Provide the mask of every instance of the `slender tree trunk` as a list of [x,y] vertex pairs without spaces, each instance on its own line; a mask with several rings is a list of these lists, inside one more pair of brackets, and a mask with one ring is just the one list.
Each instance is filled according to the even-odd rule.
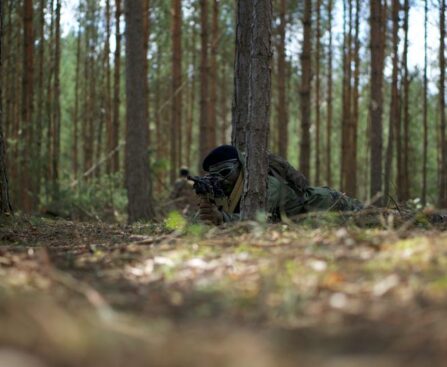
[[387,201],[390,194],[390,185],[392,181],[393,154],[394,148],[394,140],[399,139],[397,126],[400,124],[398,79],[399,67],[399,55],[398,51],[399,47],[399,16],[400,0],[393,0],[392,9],[393,28],[392,32],[392,45],[393,49],[392,58],[392,71],[391,96],[389,122],[388,144],[386,153],[384,189],[385,197]]
[[277,145],[279,149],[278,151],[280,156],[287,159],[288,143],[288,117],[286,91],[286,64],[285,45],[286,23],[286,0],[280,0],[279,7],[279,17],[278,36],[277,51],[278,57],[277,68],[278,106],[277,112],[278,134],[278,140]]
[[441,156],[440,183],[439,206],[443,208],[447,208],[447,163],[446,130],[446,122],[447,124],[446,113],[445,88],[446,60],[445,53],[446,22],[446,0],[440,0],[439,4],[440,8],[440,36],[439,59],[440,74],[439,83],[439,98],[440,120],[440,136]]
[[315,44],[316,42],[315,63],[315,185],[319,185],[321,180],[320,172],[321,170],[320,143],[320,128],[321,124],[320,111],[320,102],[321,98],[320,87],[320,59],[321,55],[320,51],[321,47],[321,0],[317,0],[316,7],[317,5],[316,35]]
[[304,6],[303,25],[304,30],[303,41],[303,47],[301,55],[302,77],[300,95],[301,93],[301,130],[300,153],[300,169],[304,176],[309,177],[310,171],[310,157],[311,149],[310,132],[311,120],[310,122],[311,112],[310,108],[311,104],[311,80],[312,76],[311,67],[311,24],[312,4],[312,0],[305,0]]
[[46,115],[47,119],[46,134],[45,167],[46,174],[45,177],[45,190],[47,198],[52,194],[50,186],[53,177],[51,159],[54,151],[53,146],[52,131],[53,133],[53,120],[54,116],[53,112],[54,106],[54,81],[53,83],[55,62],[54,58],[55,54],[54,49],[54,17],[54,0],[50,0],[49,7],[50,19],[49,40],[48,44],[47,79],[46,89],[47,87],[46,98]]
[[326,182],[328,186],[332,186],[332,163],[331,159],[332,155],[332,148],[331,144],[332,136],[332,118],[333,114],[332,99],[332,83],[333,85],[332,76],[332,23],[333,5],[332,0],[328,0],[328,5],[327,9],[328,15],[328,26],[329,40],[328,44],[327,79],[327,114],[326,137]]
[[267,187],[268,165],[267,152],[269,124],[271,85],[270,65],[272,56],[271,45],[272,10],[271,0],[252,1],[253,13],[253,30],[251,44],[249,86],[249,109],[246,139],[246,167],[244,183],[244,191],[241,206],[241,215],[243,219],[255,219],[258,211],[267,211]]
[[425,206],[427,202],[427,167],[428,145],[428,79],[427,75],[428,61],[428,44],[427,40],[428,24],[428,0],[424,0],[424,66],[423,77],[424,81],[423,92],[424,96],[423,113],[423,156],[422,179],[422,194],[421,192],[422,204]]
[[343,101],[342,112],[342,139],[341,162],[341,189],[350,195],[354,195],[354,193],[348,191],[352,190],[352,182],[349,181],[352,179],[351,164],[353,157],[353,140],[352,142],[354,120],[352,112],[352,58],[353,53],[352,48],[353,39],[352,34],[352,0],[344,1],[344,31],[343,74],[343,86],[342,97]]
[[[104,84],[105,92],[104,90],[105,96],[105,119],[107,140],[105,145],[107,149],[105,150],[106,156],[114,150],[113,143],[113,134],[112,111],[111,81],[110,53],[110,42],[111,30],[110,19],[111,15],[110,4],[110,0],[106,0],[105,8],[106,28],[105,42],[104,46],[104,50],[105,86]],[[113,164],[112,159],[107,159],[106,164],[106,171],[108,175],[112,172]]]
[[113,128],[112,137],[112,146],[114,151],[116,148],[116,151],[113,156],[113,161],[112,172],[118,172],[120,168],[120,158],[119,151],[117,148],[119,143],[120,117],[120,84],[121,62],[121,36],[120,29],[121,7],[121,0],[115,0],[115,39],[114,68],[114,80],[113,103],[113,119],[112,124]]
[[200,69],[200,126],[199,151],[200,159],[203,159],[214,145],[212,141],[212,131],[210,131],[209,116],[209,76],[208,53],[208,0],[200,0],[200,12],[201,34],[201,46]]
[[232,145],[236,146],[241,152],[245,152],[245,139],[248,117],[249,78],[250,62],[250,49],[252,29],[252,1],[239,0],[236,5],[237,9],[236,14],[236,44],[234,66],[234,90],[232,106]]
[[209,114],[208,121],[210,126],[210,130],[214,132],[214,137],[210,138],[212,139],[215,145],[217,141],[216,137],[217,117],[217,77],[218,73],[217,60],[218,47],[219,29],[218,25],[219,9],[219,4],[218,0],[212,0],[211,32],[210,55],[209,80]]
[[228,86],[226,78],[227,72],[227,67],[225,63],[222,63],[221,70],[221,96],[220,100],[221,110],[221,144],[227,144],[226,138],[227,134],[228,122],[228,98],[227,100],[228,92]]
[[352,60],[353,58],[354,66],[354,83],[352,93],[352,101],[351,128],[349,136],[349,142],[351,154],[351,159],[348,163],[348,170],[351,174],[346,177],[346,193],[353,197],[357,197],[357,137],[359,121],[359,90],[360,68],[360,41],[359,37],[360,25],[360,0],[355,0],[356,8],[355,28],[353,46],[354,47]]
[[154,216],[150,188],[150,174],[148,156],[148,125],[146,120],[147,110],[147,97],[146,78],[140,78],[144,75],[146,59],[144,42],[143,11],[141,2],[125,0],[125,9],[126,27],[125,31],[126,43],[126,107],[127,113],[125,177],[128,199],[128,222],[132,223],[138,220],[150,219]]
[[30,211],[32,208],[32,199],[33,189],[32,180],[34,179],[30,174],[32,168],[31,164],[33,137],[34,130],[33,127],[33,107],[34,85],[33,81],[34,67],[34,43],[33,20],[33,0],[25,0],[23,7],[23,24],[24,28],[23,37],[23,63],[22,86],[22,129],[21,142],[23,147],[22,152],[22,161],[20,165],[21,169],[21,189],[22,193],[20,198],[21,208],[25,211]]
[[195,109],[196,101],[196,81],[197,79],[195,71],[196,69],[196,40],[197,36],[196,25],[195,22],[192,26],[192,46],[190,47],[191,57],[191,62],[193,72],[190,78],[190,87],[189,110],[189,115],[187,120],[186,155],[186,160],[188,168],[192,167],[191,166],[191,155],[193,136],[193,125]]
[[404,98],[403,103],[403,165],[403,181],[400,188],[401,192],[401,196],[399,199],[405,201],[410,198],[410,189],[409,166],[409,127],[410,123],[409,106],[409,86],[408,55],[408,50],[409,10],[410,5],[408,0],[404,0],[404,22],[403,26],[404,34],[404,45],[402,63],[403,61],[403,72],[404,74],[402,83],[403,85],[403,94]]
[[78,142],[79,104],[79,85],[80,73],[81,51],[81,25],[79,24],[79,28],[77,38],[76,62],[75,77],[75,101],[73,121],[73,137],[72,154],[73,172],[74,178],[78,177],[79,166],[78,157]]
[[54,149],[52,159],[52,173],[53,171],[52,191],[55,198],[58,198],[59,188],[59,169],[60,147],[60,135],[61,117],[60,94],[60,61],[61,57],[60,46],[60,42],[61,34],[60,29],[61,7],[61,0],[56,0],[56,11],[55,34],[55,58],[54,56],[55,63],[54,86],[54,122],[53,127],[54,129],[52,134],[53,140],[53,145]]
[[[6,166],[6,157],[4,140],[3,131],[4,122],[3,115],[3,83],[0,82],[0,215],[12,212],[9,196],[8,180]],[[2,50],[3,42],[3,28],[4,24],[3,11],[3,4],[0,3],[0,75],[3,75],[4,70],[3,67],[3,48]]]
[[172,185],[177,177],[177,173],[180,163],[178,157],[181,150],[180,142],[181,138],[182,94],[181,88],[182,82],[182,50],[181,46],[182,26],[182,4],[181,0],[172,0],[172,94],[171,127],[170,135],[171,139],[171,161],[170,180]]
[[[382,122],[383,100],[383,77],[385,49],[383,34],[386,30],[383,13],[385,5],[382,0],[370,1],[371,44],[371,91],[370,112],[371,120],[370,133],[371,155],[370,175],[371,183],[370,194],[372,198],[376,198],[382,192],[382,157],[383,135]],[[377,202],[383,202],[378,200]]]
[[34,172],[35,180],[35,191],[33,206],[38,207],[41,188],[42,165],[42,141],[43,135],[44,103],[44,93],[45,89],[44,76],[45,50],[45,16],[46,0],[40,0],[39,29],[39,58],[37,82],[37,111],[35,123],[36,127],[35,134],[35,168]]
[[[155,80],[156,80],[154,88],[155,98],[154,102],[155,116],[156,142],[156,160],[159,161],[162,159],[163,154],[163,146],[161,121],[160,112],[160,96],[161,92],[160,83],[161,56],[162,52],[160,49],[160,45],[157,45],[156,65],[155,76]],[[159,175],[159,179],[157,182],[157,194],[161,193],[162,187],[161,183],[164,182],[164,171]]]

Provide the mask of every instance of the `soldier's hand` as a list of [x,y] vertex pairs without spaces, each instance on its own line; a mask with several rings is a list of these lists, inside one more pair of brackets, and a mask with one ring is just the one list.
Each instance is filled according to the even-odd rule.
[[202,200],[199,205],[199,211],[198,216],[200,221],[206,224],[210,224],[219,225],[223,223],[223,215],[214,204],[204,200]]

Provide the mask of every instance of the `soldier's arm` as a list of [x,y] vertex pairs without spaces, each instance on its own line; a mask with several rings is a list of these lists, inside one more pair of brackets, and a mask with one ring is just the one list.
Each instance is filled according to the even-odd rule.
[[287,182],[293,182],[298,189],[303,193],[309,186],[309,182],[307,178],[299,171],[292,166],[288,161],[281,157],[273,154],[269,152],[269,164],[273,164],[273,166],[280,167],[282,173],[281,175],[283,179]]
[[304,202],[303,197],[299,196],[296,192],[287,185],[282,183],[277,179],[275,177],[269,176],[268,187],[268,211],[273,214],[278,211],[281,216],[285,215],[288,216],[294,216],[304,212]]

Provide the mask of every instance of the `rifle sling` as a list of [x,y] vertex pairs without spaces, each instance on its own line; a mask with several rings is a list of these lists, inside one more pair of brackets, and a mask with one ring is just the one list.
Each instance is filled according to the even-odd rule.
[[243,172],[241,171],[236,182],[234,187],[229,197],[227,198],[222,198],[216,199],[216,204],[224,210],[225,212],[230,214],[234,212],[240,199],[242,195],[243,189],[243,182],[244,184],[243,176]]
[[228,207],[229,213],[233,213],[236,208],[239,201],[242,195],[244,183],[243,176],[243,172],[242,169],[228,200]]

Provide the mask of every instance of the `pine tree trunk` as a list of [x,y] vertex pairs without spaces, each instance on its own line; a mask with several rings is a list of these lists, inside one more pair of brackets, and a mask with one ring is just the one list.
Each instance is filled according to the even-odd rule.
[[181,88],[182,84],[182,50],[181,46],[182,26],[182,4],[181,0],[172,0],[172,84],[172,89],[171,132],[170,130],[171,147],[170,154],[171,161],[170,180],[172,185],[177,177],[177,173],[179,166],[179,160],[181,132],[182,104],[182,92]]
[[310,134],[311,112],[310,108],[311,104],[311,79],[312,75],[311,68],[311,24],[312,4],[312,0],[305,0],[304,6],[303,25],[304,32],[303,37],[303,47],[301,56],[302,78],[300,95],[301,93],[301,130],[300,153],[300,169],[304,176],[309,177],[310,173],[310,159],[311,147]]
[[315,78],[316,76],[315,85],[315,185],[319,185],[321,178],[320,174],[321,169],[320,148],[320,127],[321,123],[320,112],[320,102],[321,98],[320,91],[320,67],[321,31],[320,29],[321,25],[321,0],[317,0],[317,5],[316,36],[315,43],[316,41],[315,64]]
[[403,171],[402,174],[403,180],[400,187],[401,193],[399,199],[406,202],[410,197],[409,161],[409,126],[410,122],[409,107],[409,86],[408,55],[409,39],[408,41],[409,21],[409,0],[404,0],[404,22],[403,26],[404,34],[404,45],[402,61],[403,63],[403,82],[402,80],[403,88],[403,158],[402,167]]
[[[105,119],[107,139],[105,152],[107,157],[113,150],[113,134],[112,111],[111,83],[110,53],[110,42],[111,30],[110,19],[111,15],[110,6],[110,0],[106,0],[105,8],[106,28],[106,32],[104,50],[104,63],[105,83],[104,87],[105,101],[104,105],[105,109]],[[109,175],[112,171],[113,161],[109,158],[106,162],[106,171]]]
[[80,73],[81,51],[81,32],[79,28],[77,38],[76,61],[75,78],[75,101],[73,121],[73,139],[72,152],[73,174],[76,179],[78,177],[79,165],[78,157],[79,157],[78,149],[79,141],[78,143],[79,107],[79,93]]
[[209,116],[209,76],[208,53],[208,0],[200,0],[200,13],[201,35],[201,45],[200,68],[200,126],[199,149],[200,160],[202,160],[211,149],[213,146],[211,139],[212,132],[210,131]]
[[126,101],[127,119],[125,159],[125,178],[128,200],[128,222],[132,223],[138,220],[150,219],[154,217],[150,187],[150,175],[148,157],[148,125],[146,120],[147,112],[147,99],[146,78],[141,77],[144,73],[147,60],[145,54],[143,20],[143,10],[141,2],[125,0],[125,9],[126,27],[125,31],[126,43]]
[[271,0],[252,1],[253,15],[253,31],[250,50],[249,99],[249,109],[246,139],[246,167],[244,183],[244,191],[241,204],[241,215],[243,219],[255,219],[259,211],[266,211],[267,201],[267,182],[268,170],[267,147],[268,143],[271,85],[270,65],[272,56],[271,45],[272,11]]
[[53,102],[54,100],[54,82],[53,82],[55,62],[54,57],[55,56],[54,49],[54,8],[54,0],[50,0],[49,6],[50,20],[48,50],[47,72],[46,97],[46,118],[47,122],[46,131],[46,150],[44,155],[46,156],[45,167],[46,173],[44,183],[45,181],[45,190],[47,198],[52,194],[50,185],[53,177],[51,159],[53,155],[53,141],[52,137],[53,129],[53,120],[54,116],[53,112],[54,106]]
[[348,162],[348,171],[350,175],[346,177],[346,192],[349,196],[356,197],[357,195],[357,134],[359,122],[359,90],[360,68],[360,41],[359,37],[360,25],[360,0],[355,0],[356,8],[355,26],[353,44],[354,50],[351,59],[354,63],[354,71],[352,95],[352,100],[351,127],[349,137],[349,141],[351,156],[351,158]]
[[278,128],[278,141],[277,143],[279,155],[287,160],[288,148],[288,117],[286,91],[286,64],[285,45],[286,23],[286,0],[280,0],[279,9],[278,43],[277,50],[278,57],[277,68],[278,105],[278,114],[277,118]]
[[121,0],[115,0],[115,39],[114,68],[114,79],[113,102],[113,119],[112,124],[113,128],[112,137],[112,144],[113,150],[117,149],[113,156],[113,161],[112,172],[117,173],[120,168],[120,157],[118,148],[119,141],[120,119],[120,84],[121,62],[121,36],[120,29],[121,7]]
[[[9,192],[7,172],[6,167],[6,159],[4,139],[3,130],[4,123],[3,106],[3,84],[4,83],[0,82],[0,216],[12,212],[9,196]],[[3,32],[4,24],[3,11],[3,7],[0,2],[0,75],[4,76],[3,59]]]
[[440,121],[440,140],[441,152],[440,183],[439,206],[443,208],[447,208],[447,169],[446,124],[447,123],[446,116],[445,85],[446,64],[445,49],[446,25],[446,0],[440,0],[440,36],[439,59],[440,74],[439,83],[439,99]]
[[343,102],[342,111],[342,138],[341,161],[341,179],[340,186],[342,190],[348,192],[349,181],[351,178],[350,166],[353,152],[352,139],[351,139],[353,128],[352,101],[352,18],[352,0],[344,1],[344,34],[343,71],[343,83],[342,98]]
[[251,27],[253,14],[252,9],[252,1],[247,1],[239,0],[236,5],[237,9],[236,14],[236,35],[235,45],[236,43],[234,66],[234,89],[232,107],[232,144],[239,149],[239,151],[244,152],[246,143],[245,139],[248,117],[249,78],[250,62],[250,49],[252,29]]
[[209,116],[208,118],[209,124],[214,135],[211,138],[214,146],[217,142],[216,136],[217,118],[217,76],[218,72],[217,61],[218,46],[219,30],[218,24],[219,8],[218,6],[219,4],[218,0],[212,0],[211,32],[210,55],[209,80]]
[[54,116],[53,120],[54,122],[53,127],[54,129],[52,134],[54,151],[51,158],[52,162],[52,191],[54,198],[58,198],[59,188],[59,168],[60,146],[61,109],[60,102],[60,61],[61,57],[60,46],[61,33],[60,29],[61,7],[61,0],[56,0],[56,11],[55,34],[55,56],[54,58],[55,62],[54,85]]
[[34,45],[33,22],[33,0],[25,0],[23,7],[23,52],[22,97],[22,124],[21,129],[22,159],[20,166],[21,170],[20,174],[21,178],[20,185],[21,189],[20,206],[26,212],[31,210],[33,200],[32,196],[33,192],[32,181],[34,178],[30,176],[31,168],[31,163],[32,153],[31,149],[33,142],[33,107],[34,85],[33,81],[34,65]]
[[423,77],[424,81],[423,90],[424,97],[423,112],[423,155],[422,178],[422,194],[421,192],[422,205],[426,206],[427,200],[427,167],[428,145],[428,79],[427,75],[428,61],[428,44],[427,40],[428,24],[428,0],[424,0],[424,64]]
[[331,144],[332,136],[332,118],[333,114],[332,99],[332,83],[333,85],[332,76],[332,23],[333,5],[332,0],[328,0],[328,6],[327,10],[328,14],[328,26],[329,40],[328,44],[327,79],[327,114],[326,137],[326,182],[328,186],[332,186],[332,163],[331,159],[332,155],[332,148]]
[[196,102],[196,81],[197,79],[195,71],[196,69],[196,41],[197,35],[195,22],[192,26],[192,46],[190,47],[191,59],[190,64],[192,67],[193,72],[190,78],[189,103],[189,112],[187,120],[186,137],[186,163],[188,167],[191,167],[191,155],[193,136],[193,125],[194,117]]
[[386,29],[383,16],[384,8],[383,0],[370,1],[370,10],[371,14],[370,18],[371,30],[371,82],[370,119],[371,123],[370,130],[371,157],[370,174],[371,185],[370,190],[370,197],[380,203],[383,201],[378,199],[382,190],[382,155],[383,135],[382,122],[383,100],[383,89],[384,51],[385,46],[383,36]]
[[398,52],[399,46],[399,16],[400,0],[393,0],[392,9],[393,28],[392,33],[392,45],[393,49],[392,58],[392,71],[391,96],[389,122],[388,144],[386,154],[384,188],[385,200],[388,200],[390,193],[390,185],[392,181],[393,153],[394,151],[394,141],[400,137],[397,134],[398,130],[397,126],[400,124],[399,99],[398,79],[399,67],[399,56]]
[[44,93],[45,89],[44,78],[45,48],[45,16],[46,0],[40,0],[39,29],[39,58],[37,82],[37,110],[36,119],[35,142],[35,168],[34,172],[35,182],[35,191],[36,195],[34,197],[33,206],[37,208],[39,201],[39,196],[41,189],[41,181],[43,161],[42,150],[43,127],[44,111]]

